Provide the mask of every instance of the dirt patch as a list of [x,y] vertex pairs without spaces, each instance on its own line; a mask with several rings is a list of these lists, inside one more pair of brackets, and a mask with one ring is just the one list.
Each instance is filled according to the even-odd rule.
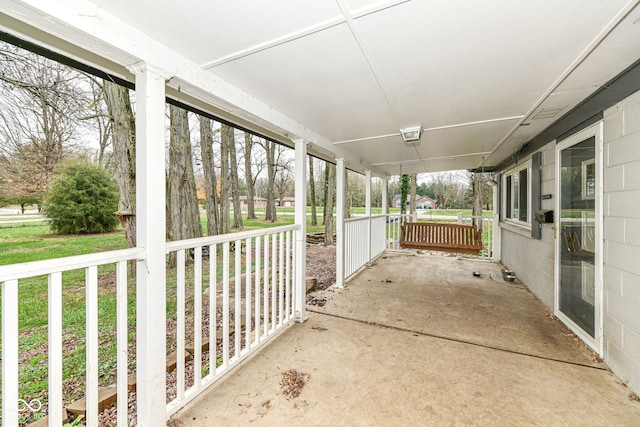
[[304,387],[306,383],[310,378],[310,374],[303,373],[295,369],[291,369],[282,373],[282,379],[280,383],[282,392],[286,399],[289,400],[297,398],[301,394]]
[[324,290],[335,284],[336,278],[335,268],[336,266],[336,246],[312,245],[308,245],[306,249],[306,273],[307,277],[315,277],[317,280],[315,290]]

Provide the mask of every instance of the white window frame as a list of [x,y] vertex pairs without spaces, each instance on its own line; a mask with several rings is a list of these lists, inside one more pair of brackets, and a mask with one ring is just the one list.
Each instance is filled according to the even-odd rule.
[[[502,178],[502,217],[504,221],[525,227],[531,228],[532,216],[531,208],[532,196],[532,187],[531,172],[532,164],[530,159],[529,161],[522,163],[503,173]],[[519,176],[519,173],[526,169],[527,171],[527,218],[525,222],[513,216],[514,208],[514,183],[516,180],[512,177]],[[509,176],[511,179],[511,192],[507,191],[507,184]],[[510,193],[511,199],[509,202],[507,199],[508,193]],[[511,211],[513,217],[510,217],[506,214]],[[510,206],[507,206],[508,202]]]

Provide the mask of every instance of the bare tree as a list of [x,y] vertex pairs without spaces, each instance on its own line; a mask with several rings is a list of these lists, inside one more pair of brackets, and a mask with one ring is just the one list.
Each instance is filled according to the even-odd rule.
[[312,156],[308,156],[309,176],[309,198],[311,206],[311,226],[317,226],[316,198],[315,183],[314,164],[314,160]]
[[228,141],[230,159],[229,157],[230,173],[229,175],[231,187],[231,192],[234,209],[233,229],[242,229],[243,227],[242,213],[239,190],[238,167],[237,161],[234,129],[232,128],[230,133],[230,137]]
[[325,245],[333,245],[333,216],[334,198],[336,183],[336,166],[328,163],[326,165],[326,172],[325,176],[327,177],[325,190],[326,202],[324,212],[325,238]]
[[217,235],[219,230],[219,223],[217,185],[217,180],[215,170],[215,164],[213,148],[213,136],[212,123],[211,119],[199,115],[200,131],[200,139],[202,163],[204,176],[205,198],[205,206],[207,218],[207,235]]
[[417,178],[417,174],[413,173],[415,174],[411,174],[410,179],[410,212],[411,214],[415,213],[416,209],[416,196]]
[[254,178],[252,174],[252,162],[253,140],[253,135],[245,131],[244,157],[245,161],[245,178],[247,190],[247,220],[253,220],[257,219],[255,214],[254,195]]
[[294,190],[294,180],[291,171],[287,165],[283,165],[279,167],[278,166],[276,176],[274,182],[274,190],[280,206],[284,205],[283,200],[286,196],[292,194]]
[[274,186],[277,168],[275,152],[276,150],[276,142],[267,140],[264,145],[266,153],[267,167],[267,188],[265,214],[265,221],[277,222],[277,216],[275,206]]
[[[74,152],[79,141],[79,132],[80,120],[90,102],[87,93],[86,78],[79,72],[59,63],[0,41],[0,134],[0,153],[9,164],[16,160],[30,162],[33,173],[25,175],[22,171],[25,165],[13,164],[8,171],[14,186],[25,185],[21,192],[30,191],[31,196],[41,199],[43,191],[54,176],[55,168],[65,156]],[[31,157],[27,159],[20,157],[28,153]],[[29,176],[38,181],[28,182]]]
[[111,122],[109,126],[113,146],[115,162],[115,177],[119,190],[119,198],[118,215],[125,231],[125,236],[130,247],[136,247],[136,179],[135,120],[128,89],[106,80],[103,83],[103,94]]
[[465,179],[458,174],[451,172],[444,173],[438,173],[433,175],[431,185],[439,205],[443,208],[449,208],[460,205],[458,200],[464,192],[465,186],[460,182]]
[[230,212],[229,201],[230,197],[229,168],[229,149],[230,141],[233,137],[233,128],[227,125],[223,124],[221,126],[221,160],[220,183],[220,211],[219,224],[220,234],[225,234],[230,233]]
[[98,148],[97,163],[107,166],[110,159],[106,156],[106,150],[111,144],[113,135],[111,130],[112,116],[109,111],[106,102],[106,96],[104,93],[104,82],[101,82],[92,76],[87,76],[88,81],[91,89],[92,101],[89,106],[90,114],[81,119],[93,122],[97,133]]
[[188,117],[188,111],[170,104],[170,134],[169,157],[169,169],[167,187],[167,205],[168,213],[167,217],[168,235],[169,240],[180,240],[202,236],[202,228],[200,222],[194,174]]
[[477,227],[482,228],[483,224],[482,217],[482,194],[483,174],[477,172],[472,174],[473,207],[472,214],[474,217],[473,222]]

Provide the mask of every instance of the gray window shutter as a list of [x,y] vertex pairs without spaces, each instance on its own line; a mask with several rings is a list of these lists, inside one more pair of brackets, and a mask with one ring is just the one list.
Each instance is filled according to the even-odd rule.
[[540,240],[542,232],[541,231],[542,227],[541,223],[536,220],[535,212],[541,209],[541,168],[542,152],[537,152],[532,155],[531,178],[531,216],[532,220],[531,233],[532,238]]

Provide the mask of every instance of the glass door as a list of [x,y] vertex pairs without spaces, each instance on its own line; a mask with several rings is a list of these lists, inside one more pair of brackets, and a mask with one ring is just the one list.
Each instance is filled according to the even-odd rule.
[[556,206],[556,310],[559,317],[569,325],[571,329],[596,350],[600,350],[601,288],[600,272],[601,268],[601,169],[600,163],[601,125],[596,125],[578,133],[557,145],[557,168],[558,194]]

